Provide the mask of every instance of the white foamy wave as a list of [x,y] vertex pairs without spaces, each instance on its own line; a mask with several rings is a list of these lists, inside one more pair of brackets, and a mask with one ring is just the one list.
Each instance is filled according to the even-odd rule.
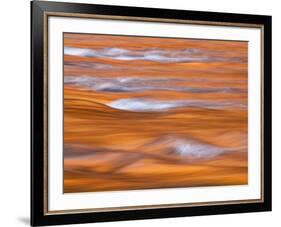
[[224,149],[213,145],[199,143],[194,141],[190,141],[181,139],[176,139],[173,145],[173,147],[174,151],[178,154],[185,157],[193,158],[198,159],[207,158],[211,158],[226,152]]
[[175,157],[180,156],[182,160],[187,159],[185,160],[196,159],[208,159],[229,152],[234,152],[239,150],[239,149],[220,147],[206,142],[200,141],[193,139],[183,138],[175,136],[164,136],[152,141],[148,144],[146,144],[146,147],[153,149],[153,147],[165,147],[167,153],[170,154],[174,155]]
[[180,102],[164,101],[147,100],[141,99],[123,99],[115,101],[114,101],[107,105],[113,108],[118,109],[130,111],[164,111],[169,109],[179,107],[183,105]]
[[93,52],[90,49],[82,48],[65,47],[64,47],[64,54],[67,55],[82,56],[87,56]]
[[142,50],[132,50],[121,48],[104,48],[96,49],[80,48],[65,46],[64,49],[64,55],[70,55],[86,57],[96,57],[107,58],[125,61],[143,60],[148,61],[168,63],[185,62],[202,62],[223,61],[240,62],[246,60],[235,57],[222,57],[215,51],[208,51],[200,49],[192,48],[179,49],[175,50],[169,49],[156,49],[154,48]]
[[[162,78],[151,78],[129,77],[122,77],[110,78],[100,77],[78,76],[64,76],[64,84],[71,84],[76,86],[80,86],[95,90],[95,91],[112,92],[136,92],[150,90],[158,90],[177,91],[181,92],[204,93],[214,93],[218,92],[223,93],[237,93],[244,92],[246,91],[238,88],[226,87],[192,87],[187,85],[183,86],[181,82],[197,82],[196,78],[174,78],[170,77]],[[209,80],[203,80],[203,82]]]
[[199,100],[180,100],[182,101],[168,100],[155,100],[149,99],[133,98],[129,98],[127,99],[122,99],[114,101],[108,104],[107,105],[113,108],[122,110],[140,112],[158,112],[165,111],[176,108],[185,107],[201,108],[214,109],[221,109],[229,107],[242,108],[243,108],[247,107],[242,104],[229,102],[215,102]]

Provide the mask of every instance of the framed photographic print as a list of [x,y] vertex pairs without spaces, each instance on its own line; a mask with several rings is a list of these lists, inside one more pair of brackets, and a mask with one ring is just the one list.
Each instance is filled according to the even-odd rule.
[[31,93],[32,112],[31,189],[31,222],[32,226],[126,220],[265,211],[271,211],[271,17],[267,16],[115,6],[34,1],[31,5],[32,26]]

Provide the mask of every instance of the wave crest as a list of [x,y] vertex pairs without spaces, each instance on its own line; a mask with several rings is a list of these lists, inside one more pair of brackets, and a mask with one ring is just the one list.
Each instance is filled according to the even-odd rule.
[[121,77],[111,78],[107,77],[73,76],[64,76],[64,83],[79,86],[85,87],[96,91],[113,92],[137,92],[151,90],[157,90],[176,91],[181,92],[204,93],[240,93],[245,91],[241,89],[233,87],[194,87],[186,85],[186,86],[181,85],[181,82],[203,82],[208,80],[197,79],[195,78],[174,78],[170,77],[164,78],[151,78],[127,77]]
[[163,63],[195,62],[242,62],[246,60],[238,57],[222,57],[222,54],[217,51],[208,51],[200,49],[194,48],[187,48],[174,50],[160,49],[155,48],[140,50],[133,50],[122,48],[102,48],[98,49],[80,48],[65,46],[64,49],[64,55],[70,55],[86,57],[95,57],[115,59],[117,60],[126,61],[142,60]]
[[215,102],[199,100],[181,100],[183,101],[167,100],[167,101],[147,99],[135,98],[129,98],[127,99],[122,99],[114,101],[108,104],[107,105],[115,109],[117,109],[129,111],[152,112],[165,111],[176,108],[185,107],[201,108],[214,109],[222,109],[228,107],[241,108],[245,108],[246,106],[242,104],[230,102]]

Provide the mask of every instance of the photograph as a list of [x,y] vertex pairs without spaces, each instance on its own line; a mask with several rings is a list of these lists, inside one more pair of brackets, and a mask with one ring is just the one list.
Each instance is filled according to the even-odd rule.
[[271,211],[272,207],[271,86],[272,17],[267,15],[201,11],[59,2],[31,1],[31,200],[31,226],[134,220]]
[[64,141],[63,145],[64,165],[64,193],[170,188],[230,185],[246,185],[248,181],[248,41],[243,41],[136,36],[73,33],[63,33],[64,113]]

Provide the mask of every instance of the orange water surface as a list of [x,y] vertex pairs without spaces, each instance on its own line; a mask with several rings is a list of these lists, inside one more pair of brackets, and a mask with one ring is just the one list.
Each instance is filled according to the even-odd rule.
[[64,33],[64,193],[181,187],[231,185],[248,184],[247,128],[248,124],[247,97],[248,42],[150,37],[142,37]]

